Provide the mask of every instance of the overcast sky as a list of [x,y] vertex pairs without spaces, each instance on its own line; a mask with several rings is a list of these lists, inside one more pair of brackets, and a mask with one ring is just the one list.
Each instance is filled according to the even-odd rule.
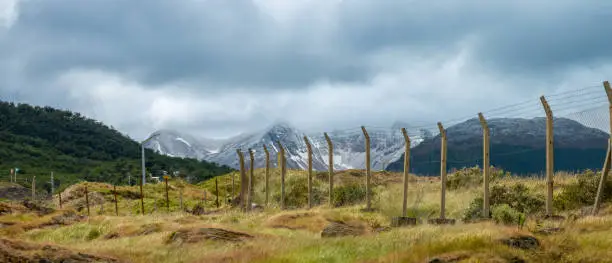
[[599,84],[612,76],[612,0],[579,1],[553,0],[524,1],[444,0],[432,1],[332,0],[0,0],[0,99],[52,106],[79,112],[104,122],[138,140],[158,129],[171,128],[198,136],[223,137],[260,129],[282,118],[301,129],[322,131],[363,125],[389,126],[396,121],[411,123],[433,123],[527,99],[538,100],[539,95]]

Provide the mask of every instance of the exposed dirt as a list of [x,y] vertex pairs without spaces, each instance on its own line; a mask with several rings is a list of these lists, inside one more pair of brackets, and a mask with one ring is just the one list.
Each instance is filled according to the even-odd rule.
[[279,215],[269,218],[265,224],[266,226],[274,228],[285,228],[293,230],[307,230],[316,233],[321,232],[329,222],[318,213],[312,212],[306,212],[304,213],[295,213],[283,214]]
[[30,262],[34,263],[45,262],[72,262],[76,263],[85,262],[122,262],[114,258],[99,256],[72,251],[64,248],[49,245],[45,245],[5,239],[0,239],[0,262]]
[[8,184],[0,186],[0,199],[6,199],[15,201],[16,200],[20,201],[25,199],[29,197],[31,197],[31,190],[17,184]]
[[339,222],[331,222],[325,227],[321,233],[321,237],[325,238],[328,237],[353,236],[357,236],[364,235],[367,233],[367,228],[365,225],[357,224],[350,224],[343,222],[337,221]]
[[254,237],[248,234],[217,228],[198,228],[194,229],[185,229],[179,230],[175,232],[170,235],[167,241],[169,243],[196,243],[205,240],[212,240],[230,242],[238,242],[254,238]]
[[541,245],[540,244],[539,240],[532,236],[524,235],[516,235],[518,236],[514,236],[504,239],[500,240],[502,243],[507,245],[511,247],[523,249],[533,249],[537,248]]

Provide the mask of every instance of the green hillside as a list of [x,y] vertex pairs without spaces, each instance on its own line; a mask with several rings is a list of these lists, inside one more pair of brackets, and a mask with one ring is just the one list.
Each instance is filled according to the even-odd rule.
[[[54,172],[55,185],[62,187],[81,180],[104,182],[115,184],[128,184],[128,174],[131,174],[131,184],[136,184],[141,171],[140,161],[141,151],[139,143],[98,121],[87,118],[77,113],[46,107],[36,107],[25,104],[17,104],[6,102],[0,102],[0,180],[7,181],[10,168],[19,167],[18,182],[23,184],[30,182],[32,176],[36,176],[40,189],[50,189],[50,172]],[[229,167],[192,159],[174,158],[157,154],[147,148],[146,153],[147,172],[159,177],[162,171],[180,171],[180,176],[191,182],[197,182],[232,171]]]

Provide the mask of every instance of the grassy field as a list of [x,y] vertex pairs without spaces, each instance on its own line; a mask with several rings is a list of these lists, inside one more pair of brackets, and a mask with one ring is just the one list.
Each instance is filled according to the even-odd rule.
[[[491,184],[493,219],[464,221],[479,202],[481,188],[476,171],[467,169],[450,176],[446,206],[446,217],[457,219],[456,225],[428,225],[426,219],[439,217],[440,181],[436,178],[419,178],[411,176],[408,199],[408,215],[421,221],[417,226],[390,227],[392,217],[400,215],[402,207],[402,174],[383,172],[373,173],[372,212],[363,212],[363,171],[346,171],[336,175],[335,184],[338,194],[333,196],[334,207],[329,207],[327,173],[315,173],[314,185],[315,208],[307,209],[306,173],[302,171],[289,171],[286,181],[288,210],[282,211],[278,208],[279,178],[277,171],[271,172],[269,205],[265,208],[264,174],[260,169],[255,172],[254,202],[263,206],[247,214],[231,208],[226,201],[232,190],[231,179],[233,175],[238,193],[239,177],[236,173],[218,177],[220,201],[218,209],[216,203],[215,179],[194,186],[171,179],[169,188],[170,212],[166,210],[164,184],[145,185],[145,215],[140,215],[139,187],[117,187],[119,216],[115,216],[112,186],[100,183],[87,183],[90,200],[90,216],[77,216],[88,214],[84,205],[84,184],[73,185],[63,192],[64,209],[57,209],[57,199],[46,202],[57,210],[42,213],[38,210],[24,207],[18,203],[5,201],[0,214],[0,234],[2,240],[49,245],[75,253],[80,252],[126,262],[612,262],[612,210],[607,201],[598,216],[590,216],[584,212],[591,200],[595,175],[592,171],[577,175],[560,173],[555,176],[555,212],[566,219],[542,220],[542,200],[546,184],[541,178],[521,178],[499,173]],[[322,237],[321,232],[332,222],[340,222],[364,230],[359,236]],[[539,244],[531,248],[519,248],[508,245],[502,241],[518,236],[535,238]],[[203,229],[219,229],[231,231],[212,240]],[[42,249],[37,252],[12,251],[26,258],[36,253],[48,253]],[[205,213],[195,214],[188,212],[203,205]],[[517,215],[525,215],[524,225],[515,220]],[[248,237],[234,237],[233,233],[244,233]],[[180,208],[180,192],[183,196],[183,212]],[[502,199],[508,199],[506,208]],[[204,203],[204,191],[208,199]],[[0,257],[3,246],[0,242]],[[76,210],[76,216],[69,213]]]

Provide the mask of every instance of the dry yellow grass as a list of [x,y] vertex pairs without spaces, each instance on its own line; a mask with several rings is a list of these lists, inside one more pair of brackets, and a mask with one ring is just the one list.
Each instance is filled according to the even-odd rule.
[[[270,207],[247,214],[224,207],[213,213],[197,216],[177,211],[177,187],[171,193],[173,212],[168,213],[160,206],[157,212],[143,216],[134,213],[121,212],[120,216],[113,216],[114,208],[108,205],[104,214],[93,213],[88,219],[72,225],[35,228],[25,231],[24,226],[42,224],[58,213],[42,217],[26,213],[7,214],[0,216],[0,222],[12,222],[22,230],[10,234],[14,238],[37,243],[55,244],[72,250],[114,257],[130,262],[426,262],[432,258],[460,260],[467,262],[510,262],[519,258],[531,262],[612,262],[612,207],[606,206],[598,217],[589,216],[560,222],[538,222],[530,219],[524,228],[498,225],[491,222],[467,224],[460,222],[452,226],[434,226],[425,224],[376,232],[376,228],[388,226],[392,216],[398,216],[401,210],[401,173],[376,173],[373,204],[377,211],[368,213],[362,212],[363,204],[330,209],[325,199],[315,208],[280,211],[273,200]],[[439,181],[434,178],[413,178],[409,186],[409,215],[425,219],[439,215],[440,189]],[[220,228],[252,235],[253,239],[242,242],[204,241],[193,244],[176,244],[166,242],[175,230],[200,228]],[[447,192],[447,217],[459,219],[476,195],[480,195],[480,186]],[[320,232],[329,221],[343,221],[368,225],[368,234],[356,237],[321,238]],[[541,243],[540,249],[522,250],[505,246],[498,240],[518,234],[536,236]],[[214,180],[195,186],[183,184],[185,203],[194,204],[201,200],[203,189],[214,195]],[[544,191],[544,182],[539,178],[500,178],[497,184],[524,184],[534,191]],[[150,202],[164,198],[162,185],[150,185],[145,187],[148,198],[147,210],[151,208]],[[257,170],[256,202],[263,202],[263,171]],[[340,184],[363,181],[364,177],[348,172],[338,176]],[[559,191],[576,179],[568,174],[561,174],[554,179]],[[549,235],[533,234],[536,230],[544,227],[560,227],[562,231]],[[121,211],[132,211],[139,206],[139,200],[130,205],[120,204]],[[108,188],[101,184],[90,184],[91,191],[105,192]],[[326,176],[318,175],[321,188],[326,188]],[[289,177],[307,176],[304,172],[290,171]],[[278,187],[278,177],[271,177],[271,186],[274,190]],[[216,210],[210,200],[205,208],[209,211]],[[227,174],[219,178],[220,183],[230,178]],[[138,190],[127,186],[124,190]],[[0,228],[3,232],[10,227]]]

